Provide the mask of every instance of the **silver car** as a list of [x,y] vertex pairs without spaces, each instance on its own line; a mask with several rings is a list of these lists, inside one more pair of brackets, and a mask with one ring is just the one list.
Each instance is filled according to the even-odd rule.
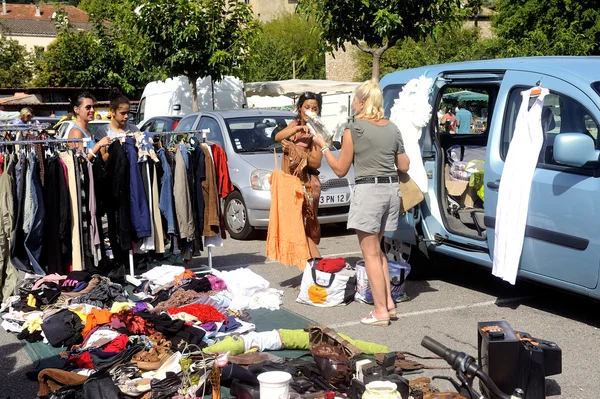
[[[294,118],[293,113],[287,111],[259,110],[247,110],[215,111],[194,113],[185,117],[180,121],[175,130],[180,132],[205,129],[210,129],[207,140],[219,145],[226,151],[230,176],[235,189],[225,200],[225,222],[227,230],[231,237],[237,239],[246,239],[257,229],[266,229],[268,225],[271,200],[269,178],[274,166],[273,150],[277,150],[278,163],[281,164],[281,145],[272,139],[278,131],[286,127]],[[351,194],[354,181],[353,168],[345,178],[338,178],[324,160],[319,175],[322,186],[318,217],[321,224],[345,223],[347,219]]]

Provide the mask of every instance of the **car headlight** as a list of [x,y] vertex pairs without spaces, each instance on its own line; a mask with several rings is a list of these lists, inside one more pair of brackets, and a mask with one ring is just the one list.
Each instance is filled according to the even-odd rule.
[[251,187],[256,190],[270,191],[270,186],[269,179],[272,172],[267,170],[258,169],[253,171],[252,172],[250,177],[251,183]]

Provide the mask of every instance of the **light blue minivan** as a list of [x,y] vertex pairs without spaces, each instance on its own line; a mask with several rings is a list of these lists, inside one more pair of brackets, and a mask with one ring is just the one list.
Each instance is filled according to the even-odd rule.
[[[536,57],[479,61],[431,66],[391,73],[381,79],[387,116],[402,87],[409,81],[422,75],[435,79],[430,99],[433,109],[431,120],[424,129],[420,143],[424,166],[428,179],[428,190],[422,203],[401,217],[397,231],[386,233],[386,246],[390,255],[407,259],[416,265],[424,253],[433,252],[492,268],[493,240],[499,184],[522,98],[520,92],[539,84],[551,92],[544,99],[542,114],[544,142],[533,179],[523,248],[518,277],[546,284],[600,300],[598,284],[600,269],[600,155],[598,137],[600,117],[600,57]],[[465,183],[464,191],[448,173],[449,160],[465,162],[473,160],[485,161],[482,190],[477,193]],[[454,111],[466,109],[472,115],[467,134],[461,134],[452,126]]]

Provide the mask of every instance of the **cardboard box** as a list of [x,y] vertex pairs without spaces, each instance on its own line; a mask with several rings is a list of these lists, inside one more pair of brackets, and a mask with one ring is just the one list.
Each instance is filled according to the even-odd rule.
[[445,185],[448,195],[455,197],[459,203],[463,203],[465,206],[465,208],[473,208],[475,203],[478,198],[476,190],[472,187],[469,186],[469,182],[465,181],[460,181],[452,180],[450,176],[450,166],[446,164],[445,169]]

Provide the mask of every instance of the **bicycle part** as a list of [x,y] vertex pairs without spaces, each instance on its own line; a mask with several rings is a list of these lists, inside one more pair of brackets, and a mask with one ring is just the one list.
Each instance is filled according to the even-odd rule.
[[510,396],[502,392],[476,362],[473,357],[463,352],[452,350],[435,340],[425,335],[421,343],[422,346],[444,359],[457,373],[457,378],[462,382],[461,390],[465,388],[467,395],[459,391],[460,394],[474,399],[482,397],[472,389],[472,384],[474,377],[478,377],[490,391],[494,396],[500,399],[512,399]]

